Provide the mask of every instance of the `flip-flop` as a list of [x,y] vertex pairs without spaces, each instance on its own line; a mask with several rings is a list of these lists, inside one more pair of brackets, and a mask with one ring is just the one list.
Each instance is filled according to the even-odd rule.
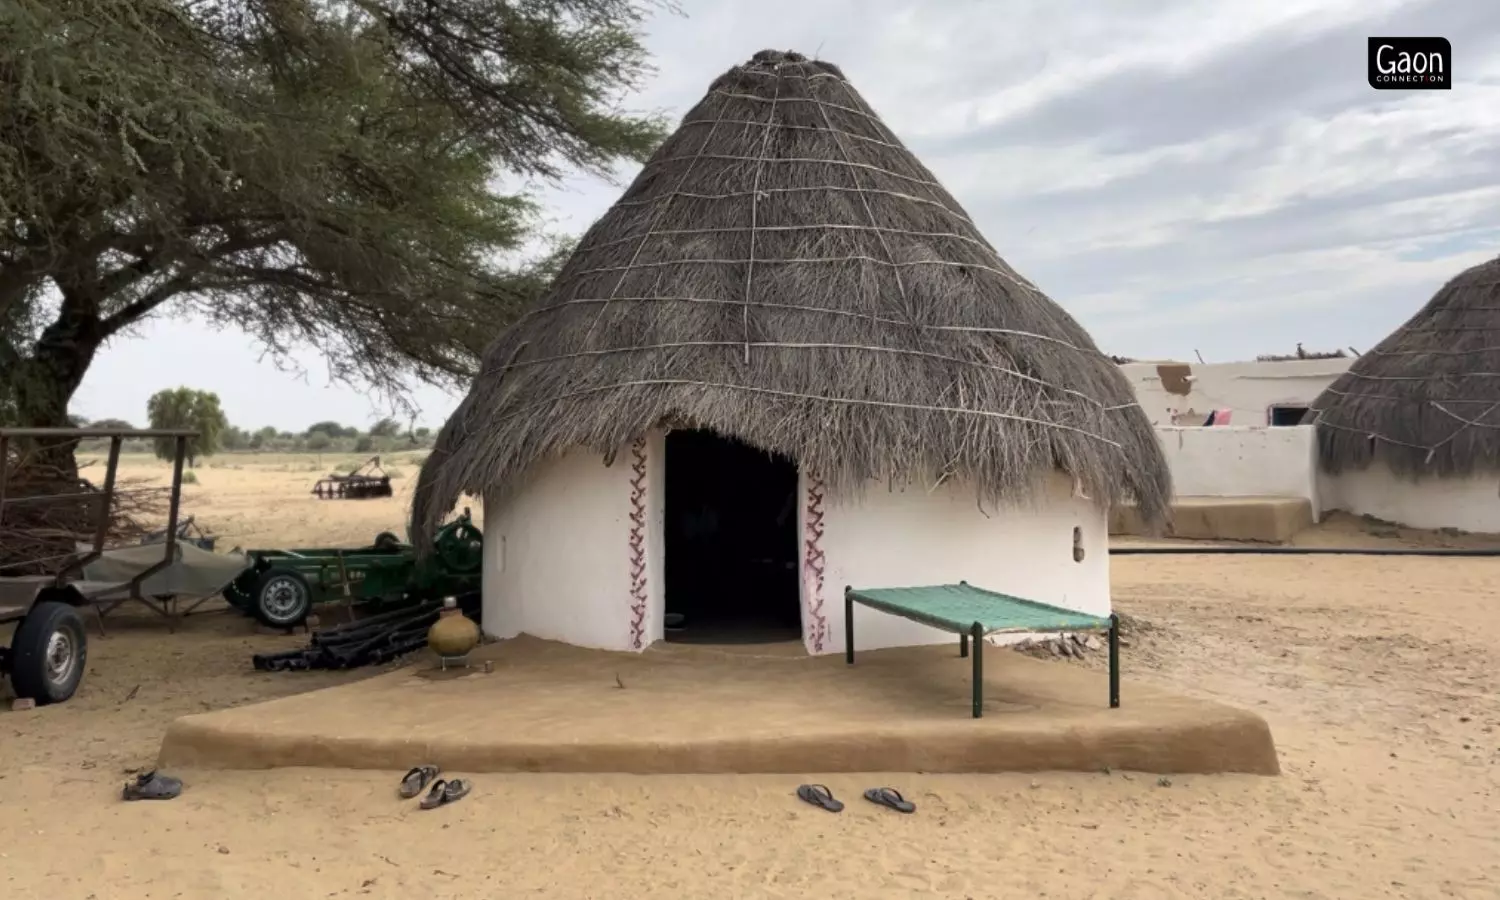
[[403,778],[399,787],[399,794],[402,799],[410,799],[415,797],[419,794],[439,775],[440,769],[434,765],[425,765],[412,768]]
[[174,777],[160,774],[154,770],[139,775],[133,780],[125,784],[122,793],[123,799],[127,801],[146,800],[166,800],[175,798],[180,794],[183,786],[182,781]]
[[440,780],[433,783],[426,797],[421,800],[420,807],[425,810],[431,809],[455,802],[468,794],[471,786],[464,779]]
[[841,812],[844,808],[844,804],[835,798],[826,786],[819,784],[803,784],[798,787],[796,792],[798,797],[808,803],[834,813]]
[[896,790],[888,787],[867,789],[863,794],[864,798],[873,803],[887,807],[899,812],[909,814],[915,812],[915,806],[912,802],[908,801]]

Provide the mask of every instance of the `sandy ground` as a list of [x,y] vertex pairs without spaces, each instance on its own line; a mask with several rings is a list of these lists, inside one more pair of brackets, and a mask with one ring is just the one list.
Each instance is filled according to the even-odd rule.
[[[405,539],[410,498],[425,451],[382,456],[383,470],[392,477],[394,498],[356,501],[324,501],[310,494],[314,483],[338,467],[345,469],[367,462],[370,454],[225,454],[203,462],[193,473],[197,483],[183,485],[182,516],[193,516],[219,538],[218,549],[284,547],[353,546],[368,545],[379,532],[390,530]],[[136,487],[170,484],[170,468],[147,457],[122,456],[118,478]]]
[[[1142,622],[1126,656],[1126,677],[1256,709],[1270,721],[1282,753],[1283,777],[1156,777],[1137,774],[974,776],[829,776],[823,779],[850,806],[836,817],[795,801],[796,777],[477,776],[474,794],[450,808],[424,813],[393,798],[394,775],[303,770],[262,773],[187,773],[184,796],[167,803],[122,804],[117,791],[129,772],[150,764],[165,725],[175,716],[321,687],[355,675],[251,672],[248,654],[294,641],[257,635],[245,619],[223,613],[196,617],[175,635],[141,613],[122,614],[93,646],[86,688],[63,707],[0,715],[0,895],[19,898],[418,897],[445,898],[947,897],[1146,898],[1493,898],[1500,894],[1500,701],[1500,560],[1350,557],[1118,557],[1113,563],[1117,608]],[[401,530],[403,499],[321,504],[303,494],[322,466],[316,460],[227,458],[233,466],[202,469],[186,505],[230,546],[366,540],[381,529]],[[1302,544],[1473,543],[1478,539],[1412,535],[1342,518],[1298,540]],[[880,783],[898,787],[920,806],[914,817],[879,810],[859,799],[860,790]]]

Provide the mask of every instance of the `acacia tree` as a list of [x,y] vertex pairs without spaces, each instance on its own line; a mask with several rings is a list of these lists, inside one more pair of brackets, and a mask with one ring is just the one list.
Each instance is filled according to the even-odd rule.
[[399,436],[401,429],[400,424],[394,419],[389,417],[385,417],[372,424],[369,428],[369,435],[373,437],[388,438]]
[[544,182],[576,170],[607,175],[621,159],[643,159],[663,136],[660,118],[623,112],[614,104],[648,73],[638,31],[650,0],[8,0],[0,10],[0,419],[38,426],[65,425],[68,405],[101,345],[151,316],[192,314],[244,330],[279,358],[300,342],[325,352],[332,372],[397,398],[412,376],[435,384],[472,375],[485,337],[546,284],[562,257],[562,249],[530,264],[504,263],[536,228],[528,196],[497,190],[498,175]]

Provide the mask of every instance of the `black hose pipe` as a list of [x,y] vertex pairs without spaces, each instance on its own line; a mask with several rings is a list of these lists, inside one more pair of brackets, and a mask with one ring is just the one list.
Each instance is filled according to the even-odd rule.
[[433,606],[426,609],[404,611],[402,616],[381,622],[373,622],[357,628],[349,628],[334,632],[315,632],[310,639],[310,645],[316,647],[333,647],[360,643],[385,632],[403,627],[408,623],[426,618],[429,622],[436,621],[440,606]]
[[392,621],[430,610],[435,611],[441,608],[441,601],[430,601],[415,605],[407,606],[370,615],[364,615],[344,623],[323,628],[313,632],[311,637],[314,643],[322,643],[349,633],[367,629],[380,623]]

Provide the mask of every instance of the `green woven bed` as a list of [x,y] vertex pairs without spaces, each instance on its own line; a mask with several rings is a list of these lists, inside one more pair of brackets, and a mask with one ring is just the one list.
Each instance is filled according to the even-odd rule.
[[969,656],[971,638],[973,645],[973,717],[982,717],[982,649],[985,635],[999,633],[1107,631],[1109,652],[1109,704],[1112,709],[1119,707],[1119,686],[1118,621],[1116,616],[1099,617],[1023,598],[987,590],[964,583],[894,588],[845,588],[846,663],[854,664],[854,603],[960,635],[960,657]]
[[1094,616],[959,583],[917,587],[864,589],[853,590],[855,600],[865,605],[948,631],[963,634],[970,633],[975,623],[980,624],[984,634],[1013,632],[1106,630],[1111,626],[1108,618]]

